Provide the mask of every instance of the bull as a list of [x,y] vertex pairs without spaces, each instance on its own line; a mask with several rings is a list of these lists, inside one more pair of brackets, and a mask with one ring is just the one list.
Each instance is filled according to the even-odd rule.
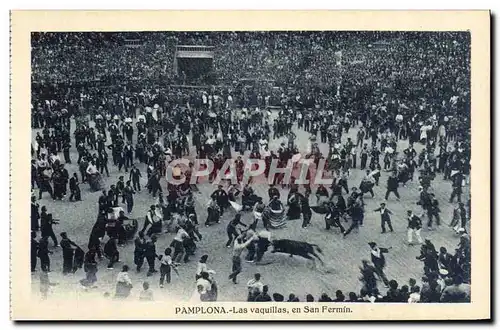
[[320,256],[322,254],[322,250],[318,245],[305,242],[286,239],[276,239],[272,241],[272,249],[271,253],[282,253],[289,254],[291,258],[294,256],[299,256],[312,261],[315,267],[316,263],[315,259],[319,260],[324,267],[324,263]]

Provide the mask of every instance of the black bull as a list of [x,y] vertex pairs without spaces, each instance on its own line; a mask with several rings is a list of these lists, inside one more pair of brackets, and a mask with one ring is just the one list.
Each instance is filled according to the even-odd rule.
[[[277,253],[277,252],[289,254],[291,258],[295,255],[300,256],[307,259],[312,260],[315,266],[315,258],[320,261],[323,266],[324,262],[318,254],[322,254],[322,250],[316,244],[312,244],[305,242],[286,239],[278,239],[272,241],[273,251],[272,249],[271,253]],[[315,250],[316,247],[317,253]]]

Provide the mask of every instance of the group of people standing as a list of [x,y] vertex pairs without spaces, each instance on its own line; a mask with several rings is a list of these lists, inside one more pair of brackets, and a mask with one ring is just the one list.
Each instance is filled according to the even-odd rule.
[[[467,94],[439,100],[424,91],[421,103],[411,96],[395,95],[373,87],[359,88],[352,82],[339,85],[339,93],[305,86],[281,86],[276,116],[270,105],[270,89],[263,87],[245,87],[237,93],[233,88],[185,89],[148,84],[139,88],[116,87],[101,91],[94,88],[67,91],[64,95],[60,91],[33,93],[33,128],[39,130],[32,145],[31,187],[38,190],[31,203],[31,268],[36,271],[38,258],[44,272],[50,270],[49,238],[62,249],[64,275],[83,267],[87,277],[81,282],[87,288],[95,285],[99,258],[108,258],[107,268],[112,269],[123,257],[123,247],[130,240],[134,241],[134,265],[138,273],[147,262],[147,278],[160,273],[159,286],[171,283],[171,274],[197,254],[197,242],[211,238],[200,232],[199,225],[203,222],[196,207],[197,185],[164,183],[169,162],[178,158],[209,159],[215,164],[207,179],[212,182],[227,159],[235,159],[237,184],[218,187],[210,196],[204,224],[207,228],[223,222],[228,209],[242,207],[226,225],[232,267],[229,277],[235,284],[242,269],[242,254],[246,249],[245,261],[260,262],[271,241],[269,231],[285,227],[289,220],[302,219],[301,228],[310,228],[315,213],[324,214],[326,230],[338,227],[344,239],[364,226],[367,198],[380,198],[384,201],[372,211],[380,213],[382,234],[397,231],[391,217],[396,216],[391,203],[406,200],[411,182],[418,184],[421,211],[407,210],[405,225],[408,243],[429,246],[421,236],[423,217],[427,219],[426,228],[430,230],[440,226],[444,217],[434,187],[445,182],[451,183],[450,203],[458,202],[450,224],[459,235],[466,233],[471,214],[470,199],[464,197],[470,171],[470,139],[469,120],[460,121],[461,105],[466,104]],[[331,186],[296,183],[294,177],[287,183],[282,175],[276,176],[269,187],[267,196],[259,196],[251,184],[241,185],[246,157],[264,160],[266,177],[273,159],[283,168],[298,153],[302,153],[317,166],[323,159],[334,180]],[[59,223],[42,205],[46,191],[53,200],[65,200],[69,190],[69,201],[80,202],[87,183],[91,191],[102,192],[97,201],[97,218],[89,236],[87,251],[62,232],[60,241],[52,228]],[[196,272],[197,290],[202,300],[217,299],[217,287],[212,273],[202,270]],[[127,296],[131,288],[128,265],[123,265],[117,281],[117,296]],[[135,197],[149,194],[151,206],[140,218],[134,217]],[[158,255],[156,245],[160,236],[167,233],[174,235],[170,244]],[[305,152],[297,139],[296,130],[303,130],[311,137]],[[384,264],[373,258],[374,273],[391,286],[383,272]],[[192,165],[175,175],[184,176],[189,183],[194,170]],[[435,253],[429,247],[422,255],[422,260],[434,260]],[[372,255],[380,259],[387,250],[372,246]],[[359,170],[365,173],[361,182],[353,182],[352,173]],[[462,271],[467,268],[467,252],[458,258]],[[252,211],[252,223],[242,223],[242,213]],[[378,186],[386,186],[385,196],[374,196]],[[116,171],[120,172],[118,180],[110,184],[108,177]],[[316,205],[310,206],[310,195],[316,196]],[[455,262],[447,271],[459,272]],[[431,261],[425,261],[428,269],[436,270]],[[281,194],[288,189],[285,202],[281,202]],[[374,293],[373,284],[368,284],[367,292]],[[278,148],[271,147],[276,140],[281,141]],[[70,159],[75,150],[79,158]]]

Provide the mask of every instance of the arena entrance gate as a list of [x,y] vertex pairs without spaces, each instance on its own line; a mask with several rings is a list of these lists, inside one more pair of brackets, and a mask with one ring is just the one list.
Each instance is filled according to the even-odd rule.
[[176,74],[182,79],[184,84],[196,84],[205,83],[212,84],[214,79],[213,71],[214,46],[199,46],[177,45],[174,60],[174,69]]

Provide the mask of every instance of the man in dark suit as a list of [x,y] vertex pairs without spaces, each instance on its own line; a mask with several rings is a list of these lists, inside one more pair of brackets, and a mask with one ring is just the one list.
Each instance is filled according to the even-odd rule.
[[123,191],[123,199],[125,200],[127,207],[127,213],[131,213],[133,208],[134,202],[133,196],[135,193],[134,189],[132,188],[130,180],[126,182],[126,185]]
[[75,200],[76,201],[81,201],[81,192],[79,186],[78,178],[77,173],[74,173],[70,180],[69,181],[70,194],[69,201],[73,201],[74,198]]
[[403,151],[404,155],[408,158],[407,159],[413,160],[416,156],[417,154],[414,148],[413,147],[413,143],[410,143],[409,147]]
[[64,164],[62,164],[60,165],[61,177],[61,187],[63,195],[66,196],[67,194],[67,186],[69,179],[69,173]]
[[125,197],[123,193],[124,193],[125,186],[124,177],[120,175],[119,180],[116,185],[116,189],[118,197],[120,194],[122,197],[122,203],[125,203]]
[[386,202],[389,196],[390,192],[393,192],[396,196],[398,201],[400,200],[400,196],[397,189],[399,185],[397,177],[395,172],[393,172],[387,181],[387,190],[385,196],[385,198]]
[[151,276],[158,271],[155,268],[155,260],[157,259],[156,250],[156,243],[157,239],[156,235],[152,235],[150,240],[146,242],[146,243],[144,247],[144,254],[148,263],[149,268],[147,274],[147,276]]
[[118,199],[119,193],[115,185],[111,185],[107,195],[108,199],[108,203],[112,206],[109,207],[118,207]]
[[101,174],[104,174],[104,170],[109,178],[108,160],[108,156],[105,150],[104,149],[99,152],[99,169],[98,169]]
[[337,206],[331,201],[328,205],[328,212],[325,217],[325,220],[326,230],[329,230],[332,226],[335,227],[339,228],[342,235],[345,231],[345,229],[342,225],[340,221],[340,217],[341,215],[339,210]]
[[98,200],[98,205],[99,213],[103,212],[107,212],[110,207],[112,207],[112,203],[109,202],[106,190],[103,190],[101,195]]
[[65,163],[70,164],[71,164],[70,152],[71,144],[69,141],[66,141],[63,146],[63,152]]
[[148,181],[148,185],[149,193],[152,194],[153,198],[156,198],[156,194],[159,192],[162,192],[162,189],[160,183],[160,175],[155,170],[150,177]]
[[79,248],[74,242],[69,239],[66,232],[63,232],[59,235],[61,236],[61,240],[60,244],[62,249],[63,259],[63,274],[65,275],[73,272],[73,268],[74,254],[75,248]]
[[82,181],[82,183],[84,183],[88,181],[87,178],[87,173],[86,171],[89,165],[89,163],[86,158],[87,157],[82,157],[81,162],[79,162],[79,170],[81,175]]
[[459,172],[451,176],[452,184],[452,188],[453,188],[449,201],[451,204],[456,196],[459,203],[460,202],[461,202],[462,189],[462,185],[463,177],[462,173]]
[[41,233],[42,238],[45,237],[49,237],[53,240],[54,244],[55,247],[59,246],[58,243],[57,238],[53,230],[52,225],[58,223],[53,219],[52,214],[47,213],[47,211],[46,206],[42,206],[41,211],[40,217]]
[[432,230],[433,220],[433,218],[435,218],[437,227],[439,228],[440,224],[440,216],[439,214],[441,211],[439,207],[439,203],[434,194],[432,192],[430,195],[431,201],[429,206],[427,210],[427,214],[428,220],[427,226],[428,230]]
[[133,165],[131,170],[130,173],[129,179],[132,183],[134,190],[138,191],[142,191],[141,190],[140,182],[139,181],[142,176],[139,169],[134,165]]
[[146,240],[144,237],[144,232],[139,232],[137,237],[134,241],[135,246],[134,253],[134,262],[136,265],[136,269],[139,273],[144,262],[146,245]]
[[363,202],[361,198],[361,196],[356,195],[355,199],[353,203],[349,208],[347,211],[351,213],[352,218],[352,222],[350,227],[343,233],[343,237],[345,238],[353,229],[359,229],[359,226],[362,226],[362,224],[364,217],[364,213]]
[[386,224],[387,222],[390,231],[393,232],[393,229],[390,216],[393,212],[386,208],[386,204],[385,203],[381,203],[379,208],[375,209],[374,212],[380,212],[381,216],[381,223],[382,233],[386,233],[385,223]]
[[216,190],[211,194],[211,198],[215,198],[218,206],[219,206],[220,210],[220,215],[222,216],[225,209],[228,203],[228,197],[226,191],[223,190],[223,186],[222,185],[218,185],[218,189]]
[[134,150],[130,142],[129,142],[125,145],[124,149],[124,153],[125,169],[127,172],[127,168],[131,166],[133,163],[133,158]]

